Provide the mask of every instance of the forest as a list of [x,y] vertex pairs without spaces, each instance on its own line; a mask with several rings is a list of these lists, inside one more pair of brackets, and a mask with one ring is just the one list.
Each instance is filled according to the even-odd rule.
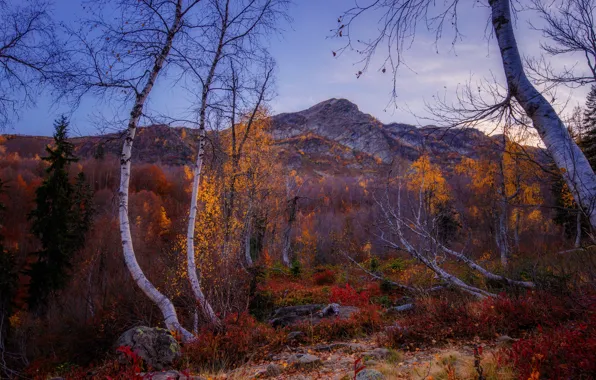
[[[498,62],[504,74],[459,86],[453,98],[436,98],[428,107],[425,125],[384,124],[346,99],[330,99],[293,114],[274,111],[277,68],[267,42],[291,24],[294,5],[288,0],[107,0],[80,2],[86,15],[70,23],[56,21],[53,2],[0,0],[0,299],[0,378],[5,379],[532,379],[596,379],[596,53],[596,0],[481,1],[488,14],[489,43],[498,45]],[[406,55],[423,29],[437,41],[452,32],[456,44],[466,39],[459,28],[464,1],[371,0],[347,2],[329,23],[337,49],[328,53],[340,61],[356,53],[355,75],[359,80],[375,71],[392,86],[394,102]],[[53,120],[44,115],[46,136],[30,136],[11,127],[45,95],[73,110],[88,101],[119,106],[120,115],[99,122],[94,136],[80,136],[68,113]],[[513,19],[528,11],[542,36],[540,57],[530,57],[514,37],[524,31]],[[168,86],[191,105],[183,112],[157,110],[150,101]],[[557,88],[590,90],[580,106],[562,107]],[[574,66],[559,68],[558,58],[573,55]],[[372,27],[372,37],[361,31],[362,25]]]

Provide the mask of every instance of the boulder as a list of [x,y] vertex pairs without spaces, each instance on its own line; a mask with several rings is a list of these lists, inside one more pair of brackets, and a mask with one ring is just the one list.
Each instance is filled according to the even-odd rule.
[[306,305],[292,306],[279,308],[275,310],[269,321],[274,327],[282,326],[285,327],[303,320],[307,320],[312,318],[325,306],[321,304],[310,304]]
[[[117,347],[127,346],[141,358],[148,365],[152,368],[159,370],[169,367],[181,354],[180,346],[168,329],[145,327],[147,326],[140,326],[129,329],[120,336],[117,342]],[[121,360],[125,360],[124,354],[121,353]]]
[[286,336],[286,340],[291,342],[292,341],[298,340],[300,338],[305,335],[304,332],[300,331],[293,331],[287,334],[289,335]]
[[282,367],[276,364],[272,363],[266,367],[265,374],[268,377],[275,377],[280,376],[283,370]]
[[304,305],[284,307],[276,309],[269,320],[269,323],[275,327],[286,327],[301,322],[307,322],[313,324],[318,324],[322,319],[336,317],[342,319],[347,319],[354,313],[359,310],[357,307],[347,306],[342,306],[338,304],[331,304],[327,305],[319,304],[310,304],[308,305]]
[[292,354],[288,359],[288,364],[296,368],[313,368],[318,366],[322,364],[321,359],[315,355],[307,354]]
[[356,375],[355,380],[383,380],[386,378],[383,374],[376,370],[372,369],[365,369],[361,371]]

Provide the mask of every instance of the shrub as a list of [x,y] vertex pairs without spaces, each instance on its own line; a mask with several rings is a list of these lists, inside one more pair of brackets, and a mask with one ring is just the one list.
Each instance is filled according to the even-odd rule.
[[330,301],[334,303],[338,303],[343,305],[358,306],[364,306],[370,304],[370,293],[366,291],[358,292],[348,284],[346,284],[345,287],[337,286],[331,287],[331,292]]
[[299,324],[294,327],[297,331],[303,331],[311,342],[328,341],[351,338],[365,334],[369,334],[380,330],[382,322],[378,307],[373,304],[363,307],[346,319],[337,318],[327,318],[314,325],[306,322]]
[[301,273],[302,273],[302,269],[300,261],[296,259],[295,259],[291,262],[290,273],[295,277],[300,277]]
[[397,327],[389,327],[386,331],[387,344],[396,347],[408,341],[430,342],[451,339],[465,339],[477,336],[487,339],[493,338],[499,335],[512,335],[541,326],[555,326],[569,319],[573,316],[564,300],[550,296],[544,293],[530,292],[519,297],[510,298],[503,295],[479,301],[466,302],[462,300],[435,299],[429,298],[419,303],[416,308],[417,312],[409,315],[400,320]]
[[183,351],[184,359],[194,366],[202,368],[217,369],[222,369],[234,367],[243,364],[249,356],[257,353],[266,347],[276,347],[282,343],[285,336],[281,330],[276,330],[267,325],[259,323],[247,313],[229,315],[224,321],[222,329],[216,330],[205,328],[200,331],[195,342],[185,345]]
[[336,276],[335,272],[329,269],[326,269],[322,271],[314,274],[313,277],[313,282],[317,285],[331,285],[335,283],[335,276]]
[[521,378],[531,378],[558,379],[588,379],[596,373],[596,330],[593,323],[573,323],[566,326],[548,330],[538,329],[538,334],[528,339],[523,339],[515,343],[508,352],[509,356]]

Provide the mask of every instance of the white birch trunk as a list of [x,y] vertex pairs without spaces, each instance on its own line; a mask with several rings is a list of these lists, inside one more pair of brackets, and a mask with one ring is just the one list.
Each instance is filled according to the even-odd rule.
[[201,289],[196,267],[194,243],[196,216],[198,207],[197,202],[199,187],[201,180],[205,150],[206,132],[206,113],[208,102],[208,96],[223,49],[223,44],[226,33],[228,10],[226,5],[226,12],[223,20],[218,46],[202,91],[201,106],[199,113],[199,126],[198,149],[197,156],[193,172],[193,179],[191,204],[189,214],[187,233],[187,270],[190,284],[197,303],[201,308],[203,313],[213,325],[219,325],[220,321]]
[[582,233],[581,215],[582,216],[581,210],[577,210],[576,221],[576,236],[574,246],[576,248],[580,248],[581,245]]
[[588,213],[591,225],[596,228],[596,210],[593,205],[596,198],[596,176],[585,156],[571,137],[567,129],[551,105],[530,82],[525,73],[515,37],[511,17],[510,0],[489,0],[492,24],[498,43],[509,90],[511,95],[517,100],[533,123],[543,142],[558,168],[562,171],[563,176],[574,197],[575,201]]
[[204,315],[208,318],[210,322],[216,325],[220,323],[219,319],[216,315],[201,289],[200,283],[197,272],[197,268],[195,260],[194,240],[196,216],[198,205],[198,192],[200,183],[204,152],[204,137],[201,137],[205,130],[201,130],[200,133],[199,149],[193,173],[193,182],[187,234],[187,269],[189,281],[196,301],[201,309]]
[[141,92],[137,94],[133,108],[131,112],[121,155],[120,171],[121,175],[119,189],[119,217],[121,238],[123,247],[123,253],[126,265],[134,280],[139,287],[159,308],[164,318],[164,322],[168,329],[179,334],[185,342],[196,338],[180,325],[175,309],[171,301],[154,286],[145,276],[137,261],[133,246],[128,212],[129,186],[131,171],[131,159],[133,142],[144,105],[150,93],[171,49],[174,37],[180,25],[182,0],[178,0],[175,20],[169,31],[165,44],[150,73],[146,84]]

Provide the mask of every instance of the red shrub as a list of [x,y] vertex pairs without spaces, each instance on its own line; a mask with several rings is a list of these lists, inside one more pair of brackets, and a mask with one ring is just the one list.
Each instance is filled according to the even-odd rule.
[[461,300],[429,299],[417,305],[417,313],[406,316],[398,322],[399,327],[391,327],[387,329],[387,343],[394,346],[398,346],[408,341],[419,341],[428,342],[448,339],[471,338],[478,336],[482,338],[493,338],[499,335],[513,335],[540,326],[555,326],[573,317],[564,300],[556,298],[544,293],[529,292],[525,295],[514,298],[509,298],[503,295],[479,301],[466,302]]
[[358,292],[348,284],[346,284],[345,287],[338,286],[334,286],[331,291],[330,301],[334,303],[338,303],[342,305],[357,306],[361,307],[370,304],[370,296],[369,292],[365,291]]
[[206,328],[200,331],[195,342],[185,345],[183,354],[193,364],[197,366],[208,366],[212,368],[223,368],[232,367],[242,364],[250,355],[267,346],[275,346],[282,343],[285,335],[269,326],[260,323],[247,313],[233,314],[227,317],[221,330],[215,330]]
[[325,270],[314,274],[313,277],[313,282],[317,285],[331,285],[335,283],[335,280],[336,276],[335,272],[329,269],[325,269]]
[[378,306],[374,305],[366,305],[346,319],[336,318],[327,318],[314,325],[307,323],[299,324],[292,328],[298,331],[303,331],[312,343],[320,341],[328,341],[351,338],[365,334],[369,334],[380,330],[382,322]]
[[557,379],[588,379],[596,373],[596,330],[593,324],[578,323],[545,331],[540,328],[537,335],[529,339],[524,339],[514,343],[508,353],[520,377],[525,379],[533,375],[540,375],[540,378]]

